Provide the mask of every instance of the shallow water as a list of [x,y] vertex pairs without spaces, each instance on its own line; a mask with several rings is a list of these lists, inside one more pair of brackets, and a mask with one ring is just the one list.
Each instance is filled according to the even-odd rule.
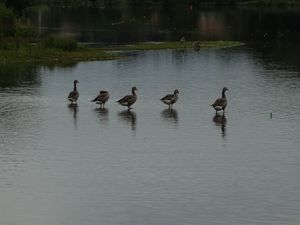
[[[262,55],[248,46],[241,48],[193,51],[189,50],[134,52],[125,60],[78,63],[73,65],[31,66],[25,65],[1,66],[0,113],[0,223],[23,225],[63,225],[126,224],[130,225],[155,224],[204,224],[208,225],[281,224],[298,225],[300,221],[300,163],[300,141],[299,70],[292,66],[279,64],[266,54]],[[210,105],[221,93],[222,86],[228,86],[228,106],[225,117],[216,116]],[[134,84],[138,89],[138,100],[130,114],[115,101],[129,92]],[[69,107],[66,98],[74,79],[78,79],[80,96],[77,107]],[[109,90],[111,97],[104,111],[90,101],[101,89]],[[171,112],[158,99],[176,89],[180,91],[179,100]]]

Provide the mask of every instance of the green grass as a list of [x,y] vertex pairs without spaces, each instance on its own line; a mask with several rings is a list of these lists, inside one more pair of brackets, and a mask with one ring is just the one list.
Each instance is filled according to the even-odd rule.
[[260,6],[280,6],[278,7],[285,6],[295,6],[300,5],[300,1],[298,0],[250,0],[246,1],[240,2],[237,4],[244,6],[251,6],[255,5]]
[[78,43],[76,39],[72,37],[60,37],[50,36],[44,39],[39,43],[42,48],[49,48],[60,49],[66,51],[73,51],[78,49]]
[[95,48],[81,48],[74,51],[65,51],[60,49],[48,48],[40,48],[36,46],[31,47],[23,47],[18,50],[0,50],[0,63],[19,62],[56,62],[54,61],[62,62],[81,61],[104,60],[109,60],[118,58],[122,57],[119,54],[111,53]]
[[[107,60],[118,59],[124,57],[123,52],[135,50],[149,50],[172,49],[183,49],[194,48],[193,42],[146,42],[144,43],[138,43],[130,45],[124,45],[112,46],[97,48],[93,48],[82,46],[80,46],[74,50],[70,51],[65,51],[61,49],[55,48],[45,48],[38,44],[33,46],[29,45],[25,46],[21,46],[18,50],[11,49],[5,50],[0,50],[0,63],[21,62],[73,62],[84,61],[103,60]],[[244,43],[229,41],[204,41],[200,42],[197,42],[197,49],[208,48],[226,48],[240,46]]]
[[195,48],[197,47],[198,49],[205,48],[226,48],[235,47],[243,45],[243,43],[234,41],[198,41],[196,42],[146,42],[138,43],[130,45],[114,46],[103,48],[106,50],[151,50],[172,49],[184,49]]

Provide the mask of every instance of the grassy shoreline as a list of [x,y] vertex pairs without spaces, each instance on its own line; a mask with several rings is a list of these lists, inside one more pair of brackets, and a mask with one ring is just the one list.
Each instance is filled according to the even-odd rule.
[[110,46],[100,47],[91,47],[83,46],[75,50],[71,51],[64,51],[60,49],[50,48],[41,48],[37,46],[24,46],[17,50],[0,50],[0,63],[31,63],[38,62],[36,63],[59,62],[75,62],[84,61],[107,60],[119,59],[125,57],[124,53],[127,51],[140,50],[151,50],[174,49],[186,49],[195,48],[199,49],[208,48],[213,48],[215,49],[237,47],[245,44],[240,42],[230,41],[199,41],[197,42],[145,42],[127,45]]

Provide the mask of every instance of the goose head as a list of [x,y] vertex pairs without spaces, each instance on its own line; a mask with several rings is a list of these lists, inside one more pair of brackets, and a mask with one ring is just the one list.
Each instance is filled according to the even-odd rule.
[[138,89],[134,86],[133,88],[132,86],[132,93],[135,94],[135,93]]
[[227,90],[228,92],[228,88],[226,87],[225,86],[222,90],[222,98],[226,98],[225,93]]
[[228,88],[226,87],[225,86],[222,90],[223,94],[225,91],[228,91]]
[[178,89],[175,89],[174,91],[174,95],[180,94],[179,93]]

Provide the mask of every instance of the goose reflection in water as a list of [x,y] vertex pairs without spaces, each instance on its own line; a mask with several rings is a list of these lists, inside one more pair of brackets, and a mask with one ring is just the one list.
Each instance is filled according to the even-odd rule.
[[226,135],[226,126],[227,120],[225,116],[226,115],[222,115],[216,114],[213,118],[213,123],[214,121],[215,125],[221,127],[222,135],[223,139]]
[[129,110],[125,110],[118,113],[119,118],[127,123],[127,124],[131,126],[131,130],[136,130],[136,125],[137,121],[136,117],[136,113]]
[[69,103],[71,104],[68,104],[69,111],[73,114],[74,122],[74,126],[76,127],[77,120],[77,116],[79,109],[78,110],[78,105],[73,103]]
[[106,121],[108,120],[109,110],[106,108],[96,108],[95,111],[96,112],[98,116],[101,121]]
[[78,105],[73,103],[69,103],[71,104],[68,104],[68,109],[69,107],[70,112],[73,112],[73,117],[76,118],[77,118],[78,109]]
[[178,115],[177,110],[173,109],[166,109],[161,112],[161,116],[163,119],[164,120],[165,120],[173,124],[177,125],[178,123]]

